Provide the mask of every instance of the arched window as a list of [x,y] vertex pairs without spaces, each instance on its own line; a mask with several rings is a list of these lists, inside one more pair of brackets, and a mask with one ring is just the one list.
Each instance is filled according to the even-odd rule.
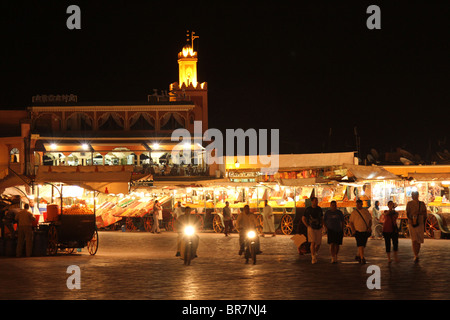
[[10,160],[11,158],[10,162],[13,163],[18,163],[19,161],[19,150],[17,148],[13,148],[12,150],[11,148],[10,155]]
[[92,118],[91,118],[87,115],[84,113],[74,113],[68,117],[66,121],[66,130],[71,131],[89,131],[93,129],[93,123]]
[[167,113],[161,118],[160,129],[163,130],[174,130],[180,128],[185,128],[185,120],[182,116],[177,113]]
[[141,113],[141,112],[133,115],[130,119],[130,130],[155,130],[155,119],[147,113]]
[[102,130],[123,130],[124,128],[124,122],[122,118],[116,113],[112,112],[110,113],[106,113],[102,115],[99,119],[99,129]]

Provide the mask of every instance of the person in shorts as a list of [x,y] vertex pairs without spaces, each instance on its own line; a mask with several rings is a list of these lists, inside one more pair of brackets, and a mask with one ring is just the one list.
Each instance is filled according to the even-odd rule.
[[303,223],[307,226],[307,236],[308,240],[311,244],[311,259],[312,264],[317,263],[317,255],[320,248],[321,243],[322,239],[323,215],[322,209],[318,205],[318,199],[315,197],[311,197],[311,206],[306,209],[303,217],[302,218]]
[[358,254],[357,258],[361,264],[365,264],[366,262],[364,255],[364,250],[366,246],[368,237],[369,238],[371,234],[372,217],[367,209],[363,208],[363,201],[358,199],[356,202],[356,209],[351,213],[349,221],[350,227],[355,237],[358,250]]
[[339,250],[339,246],[342,245],[343,238],[344,232],[344,225],[345,225],[343,213],[337,209],[337,204],[335,200],[330,203],[330,209],[325,212],[324,219],[324,225],[327,231],[327,242],[330,246],[330,253],[332,257],[331,263],[337,263],[337,258]]

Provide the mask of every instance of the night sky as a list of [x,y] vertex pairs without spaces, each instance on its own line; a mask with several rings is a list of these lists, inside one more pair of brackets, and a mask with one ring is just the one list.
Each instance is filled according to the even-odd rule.
[[[450,148],[449,126],[450,50],[450,6],[448,1],[308,1],[246,2],[186,1],[182,2],[158,1],[42,1],[36,2],[2,1],[0,25],[1,39],[0,64],[1,84],[0,107],[4,109],[26,108],[35,94],[76,94],[80,102],[100,102],[145,101],[154,88],[168,90],[169,84],[178,81],[177,55],[186,41],[186,30],[194,30],[200,38],[195,41],[195,49],[198,53],[198,81],[208,82],[209,126],[223,130],[230,128],[280,128],[280,153],[336,152],[356,150],[354,128],[360,137],[362,159],[372,147],[381,154],[401,147],[428,160],[434,152]],[[68,30],[66,8],[73,3],[81,7],[81,30]],[[366,8],[373,3],[381,7],[381,30],[368,30]]]

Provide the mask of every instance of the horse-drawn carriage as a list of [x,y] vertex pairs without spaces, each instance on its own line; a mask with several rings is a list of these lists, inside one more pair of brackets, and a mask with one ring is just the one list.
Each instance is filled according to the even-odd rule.
[[46,222],[40,223],[38,227],[40,231],[47,235],[47,255],[56,255],[59,250],[69,254],[78,248],[86,247],[90,255],[95,255],[98,249],[98,231],[97,231],[95,215],[90,209],[77,206],[73,206],[59,212],[59,206],[55,205],[47,205],[47,217]]

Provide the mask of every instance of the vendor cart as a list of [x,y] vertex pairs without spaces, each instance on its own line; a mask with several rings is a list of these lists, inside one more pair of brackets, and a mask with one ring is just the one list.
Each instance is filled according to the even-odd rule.
[[77,248],[81,248],[86,247],[90,255],[95,255],[98,249],[98,233],[96,225],[95,213],[89,214],[72,214],[71,211],[62,210],[62,212],[56,217],[52,217],[50,220],[39,225],[39,230],[46,232],[48,241],[47,252],[48,255],[57,255],[58,249],[64,251],[69,254],[73,252]]
[[[294,227],[295,209],[295,205],[294,201],[287,201],[280,194],[279,188],[276,192],[268,192],[272,189],[265,186],[251,186],[249,187],[235,187],[230,190],[216,192],[217,199],[215,199],[215,210],[213,213],[213,228],[215,232],[219,233],[223,232],[224,227],[222,211],[225,205],[225,201],[229,201],[232,212],[233,231],[237,231],[235,224],[238,215],[243,209],[245,205],[249,205],[250,211],[256,214],[258,222],[257,230],[261,233],[263,230],[263,220],[262,211],[264,207],[264,200],[269,199],[269,204],[273,209],[273,213],[275,217],[275,230],[280,229],[283,234],[292,234]],[[282,193],[285,194],[283,189]]]
[[427,205],[429,205],[430,211],[428,211],[427,220],[425,226],[425,231],[427,236],[431,238],[441,238],[450,235],[450,227],[449,229],[450,221],[450,203],[432,202]]

